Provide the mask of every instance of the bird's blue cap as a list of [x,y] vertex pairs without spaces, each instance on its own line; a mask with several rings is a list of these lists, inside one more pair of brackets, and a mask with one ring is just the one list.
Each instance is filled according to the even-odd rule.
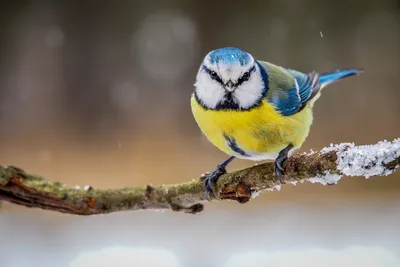
[[229,64],[233,64],[239,62],[241,66],[248,64],[248,63],[251,59],[249,55],[249,54],[238,48],[230,47],[225,47],[227,48],[222,48],[214,50],[215,51],[210,52],[209,57],[211,64],[216,64],[220,63]]

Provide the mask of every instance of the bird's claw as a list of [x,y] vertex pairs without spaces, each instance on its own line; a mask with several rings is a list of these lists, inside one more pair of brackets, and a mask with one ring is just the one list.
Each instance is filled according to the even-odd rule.
[[212,172],[211,172],[205,180],[204,182],[205,190],[205,196],[208,201],[210,201],[211,198],[210,197],[212,193],[218,200],[219,197],[215,189],[216,182],[217,182],[220,176],[226,173],[226,169],[223,167],[219,166]]
[[282,179],[282,175],[284,175],[285,169],[283,166],[284,162],[288,159],[288,155],[289,151],[294,147],[292,146],[294,145],[290,144],[289,145],[280,151],[274,163],[274,171],[278,178],[281,184],[285,184],[285,183]]
[[274,172],[277,176],[281,184],[285,184],[285,183],[282,179],[282,175],[284,174],[284,170],[283,166],[282,166],[286,159],[282,158],[278,158],[275,160],[274,167]]

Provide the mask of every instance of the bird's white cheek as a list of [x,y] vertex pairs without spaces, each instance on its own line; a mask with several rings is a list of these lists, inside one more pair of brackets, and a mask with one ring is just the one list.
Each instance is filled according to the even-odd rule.
[[235,96],[238,101],[238,103],[242,109],[243,108],[246,109],[252,106],[257,102],[258,98],[258,97],[249,93],[245,91],[239,90],[238,89],[235,93]]
[[224,95],[224,90],[219,83],[211,79],[207,74],[203,73],[199,73],[197,77],[197,80],[195,84],[197,96],[207,107],[211,108],[215,108],[219,102],[223,99]]
[[262,81],[262,80],[257,77],[252,77],[250,80],[244,83],[236,90],[235,95],[236,97],[239,101],[239,105],[243,108],[248,108],[254,106],[262,95],[264,85]]

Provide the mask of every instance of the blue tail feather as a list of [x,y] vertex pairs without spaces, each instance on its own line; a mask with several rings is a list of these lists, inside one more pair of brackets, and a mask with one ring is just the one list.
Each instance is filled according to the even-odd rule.
[[332,72],[320,74],[320,82],[323,86],[327,85],[344,78],[347,77],[360,74],[364,72],[364,70],[362,69],[339,69],[337,70]]

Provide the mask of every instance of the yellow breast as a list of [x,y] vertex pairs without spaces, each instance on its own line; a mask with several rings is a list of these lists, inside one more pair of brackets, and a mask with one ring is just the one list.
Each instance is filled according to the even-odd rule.
[[199,127],[211,143],[227,154],[241,158],[256,160],[275,159],[280,150],[291,144],[296,148],[300,147],[308,135],[310,127],[312,123],[312,114],[311,109],[308,105],[302,111],[291,116],[281,116],[269,102],[265,101],[260,106],[247,111],[213,110],[206,110],[198,103],[192,94],[191,101],[191,106],[194,117]]

